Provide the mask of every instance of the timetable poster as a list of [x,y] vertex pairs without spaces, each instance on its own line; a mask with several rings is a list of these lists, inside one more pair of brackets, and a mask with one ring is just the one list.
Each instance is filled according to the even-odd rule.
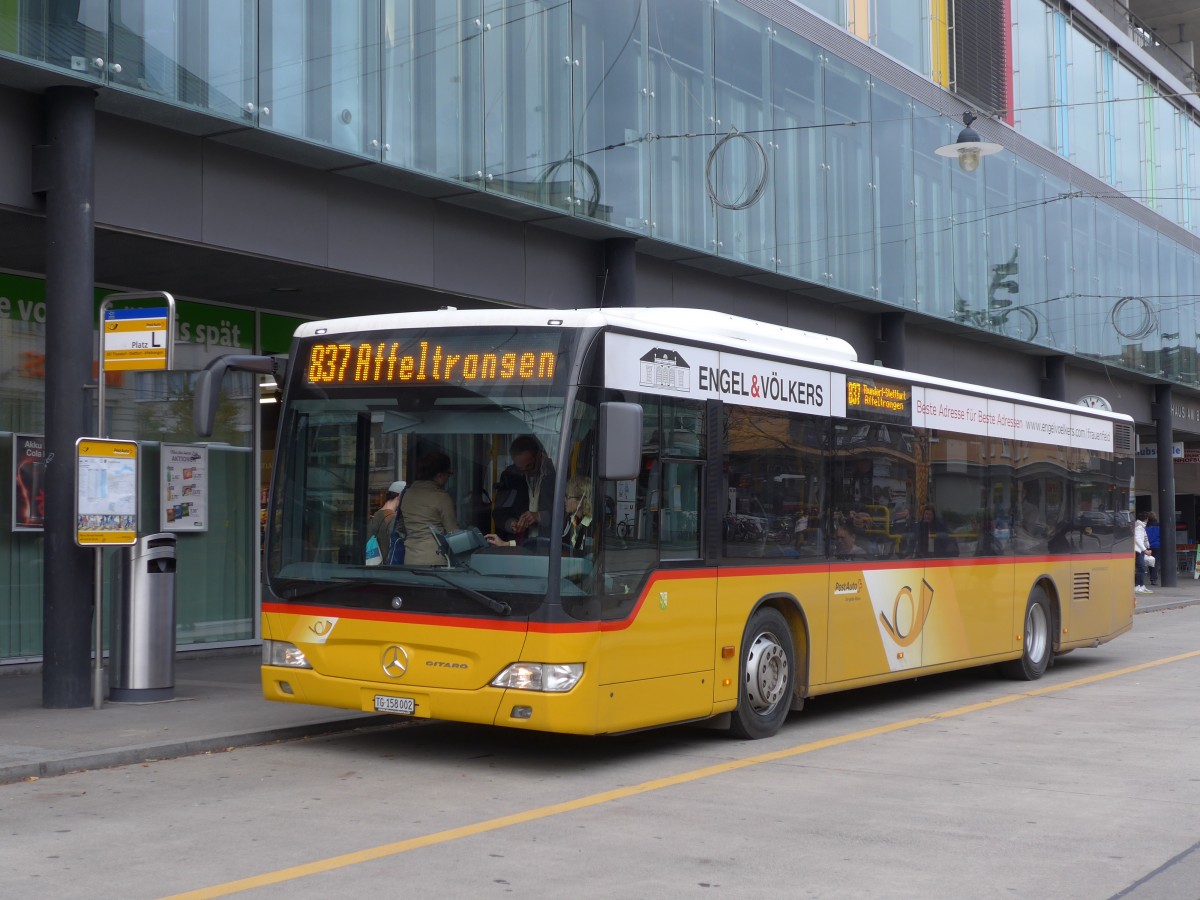
[[14,473],[13,514],[12,524],[14,531],[44,531],[44,481],[46,465],[45,437],[40,435],[15,434],[13,460]]
[[76,508],[76,543],[80,546],[131,545],[136,543],[138,527],[138,447],[136,442],[81,437],[76,443],[76,481],[77,485]]
[[168,532],[206,532],[208,528],[207,506],[209,469],[208,464],[208,448],[203,446],[171,444],[161,445],[160,495],[161,499],[160,530]]

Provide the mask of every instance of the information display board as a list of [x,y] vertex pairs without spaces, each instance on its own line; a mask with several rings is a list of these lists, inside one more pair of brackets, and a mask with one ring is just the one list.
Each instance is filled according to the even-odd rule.
[[93,438],[80,438],[76,443],[76,544],[83,547],[132,545],[136,543],[138,528],[138,446],[136,442]]
[[43,435],[14,434],[12,527],[14,531],[43,531],[45,521],[45,501],[44,482],[46,463],[45,439]]
[[208,530],[207,515],[208,477],[208,447],[165,443],[161,447],[160,488],[161,505],[160,512],[160,530],[168,532],[203,532]]

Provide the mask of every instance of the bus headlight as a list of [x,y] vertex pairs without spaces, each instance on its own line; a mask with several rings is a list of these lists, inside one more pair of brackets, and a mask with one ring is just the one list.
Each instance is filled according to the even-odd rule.
[[583,672],[583,664],[514,663],[506,668],[490,682],[492,686],[521,690],[548,692],[565,692],[571,690],[579,681]]
[[292,643],[282,641],[264,640],[262,646],[262,661],[263,665],[297,668],[312,668],[301,649]]

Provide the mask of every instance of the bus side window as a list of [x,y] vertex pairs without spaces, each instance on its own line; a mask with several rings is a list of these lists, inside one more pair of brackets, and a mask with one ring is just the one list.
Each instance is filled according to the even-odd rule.
[[703,467],[697,463],[669,461],[663,464],[663,487],[660,520],[661,541],[660,554],[662,559],[696,559],[700,557],[700,535],[698,526],[701,508]]

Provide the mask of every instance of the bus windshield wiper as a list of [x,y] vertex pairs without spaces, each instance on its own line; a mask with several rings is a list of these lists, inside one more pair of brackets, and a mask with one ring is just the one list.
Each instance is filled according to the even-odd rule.
[[506,616],[510,615],[512,611],[511,607],[508,603],[496,599],[483,593],[454,582],[438,573],[435,569],[423,569],[422,573],[431,575],[452,589],[460,591],[485,607],[499,615]]
[[353,588],[371,584],[372,582],[360,579],[340,579],[320,582],[310,579],[297,579],[285,586],[274,592],[283,599],[297,600],[319,594],[327,594],[334,596],[347,591]]

